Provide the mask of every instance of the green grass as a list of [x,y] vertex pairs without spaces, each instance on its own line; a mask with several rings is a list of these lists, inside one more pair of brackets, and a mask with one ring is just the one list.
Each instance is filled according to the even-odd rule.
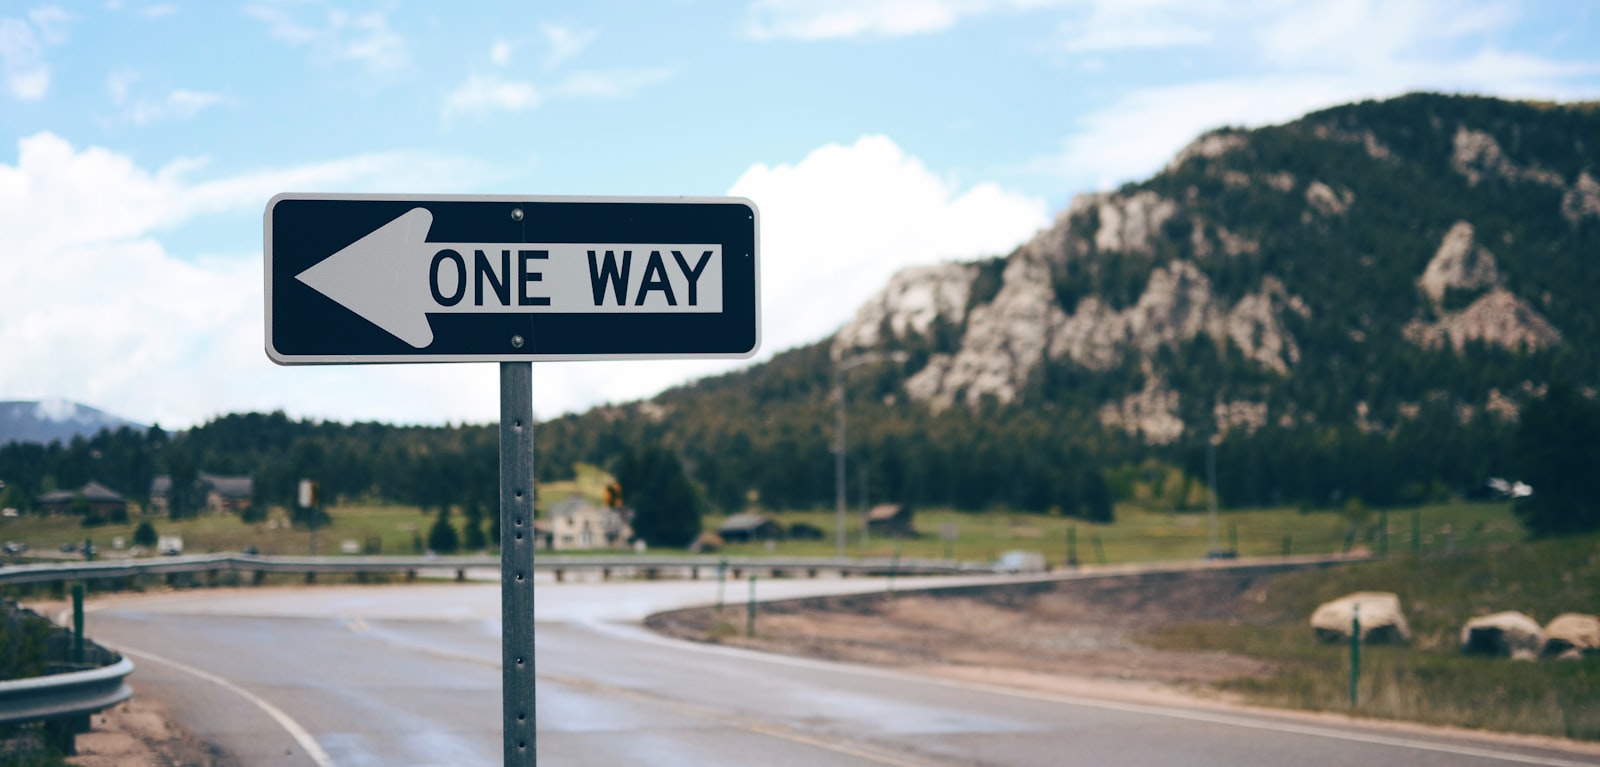
[[1600,740],[1600,658],[1532,663],[1462,656],[1456,646],[1460,626],[1476,615],[1516,609],[1543,623],[1564,612],[1592,612],[1600,597],[1600,535],[1567,539],[1508,545],[1450,555],[1403,556],[1326,571],[1294,573],[1273,578],[1256,613],[1240,625],[1203,624],[1164,631],[1147,639],[1156,646],[1172,649],[1220,650],[1267,660],[1280,669],[1270,677],[1232,680],[1225,686],[1259,703],[1314,710],[1349,711],[1349,646],[1320,644],[1313,639],[1308,617],[1318,604],[1360,589],[1397,592],[1416,639],[1407,647],[1363,647],[1357,715],[1498,730]]
[[[971,513],[942,509],[918,510],[915,520],[919,538],[900,541],[873,536],[863,545],[860,509],[846,510],[847,556],[893,556],[898,550],[903,557],[987,561],[1010,549],[1039,550],[1052,565],[1068,560],[1068,529],[1074,530],[1078,563],[1117,563],[1198,559],[1211,550],[1211,527],[1207,513],[1151,511],[1129,504],[1119,504],[1114,524],[1099,525],[1073,519],[1002,511]],[[1273,509],[1226,511],[1218,513],[1217,543],[1224,550],[1235,540],[1241,557],[1281,555],[1287,542],[1292,554],[1343,552],[1350,526],[1346,516],[1335,512],[1303,512],[1292,508]],[[1454,503],[1423,507],[1417,510],[1422,550],[1467,549],[1508,543],[1523,539],[1523,532],[1507,505]],[[785,527],[801,521],[826,531],[822,541],[781,541],[774,544],[772,553],[789,556],[831,556],[836,552],[834,510],[813,510],[773,513]],[[1388,512],[1389,553],[1410,552],[1412,510]],[[1385,514],[1371,511],[1354,543],[1376,552],[1385,547],[1380,534]],[[760,555],[768,551],[764,542],[729,545],[724,551],[731,555]],[[955,524],[957,539],[947,544],[939,535],[945,523]],[[714,530],[723,518],[714,514],[704,519],[706,529]]]
[[[1077,560],[1085,564],[1166,561],[1202,558],[1211,548],[1211,530],[1207,513],[1151,511],[1132,504],[1120,504],[1114,524],[1098,525],[1072,519],[999,510],[977,513],[940,509],[919,510],[916,517],[917,538],[902,540],[873,536],[863,546],[860,510],[846,511],[847,556],[926,558],[989,562],[1008,549],[1037,550],[1056,566],[1068,559],[1068,528],[1075,530]],[[85,529],[75,517],[25,517],[0,519],[0,540],[24,542],[38,551],[54,551],[62,544],[91,538],[102,552],[110,552],[119,536],[129,548],[138,522],[147,518],[162,535],[182,535],[186,553],[238,551],[252,545],[265,554],[302,555],[309,552],[309,530],[289,527],[287,510],[273,507],[265,522],[246,524],[233,515],[207,515],[175,522],[160,516],[142,517],[135,510],[129,523]],[[1225,550],[1235,538],[1241,557],[1283,554],[1286,539],[1294,554],[1328,553],[1344,550],[1349,523],[1343,514],[1281,508],[1219,512],[1217,543]],[[388,504],[346,504],[328,508],[333,524],[318,530],[318,553],[339,554],[341,541],[354,540],[365,551],[374,540],[382,554],[412,554],[433,523],[438,510]],[[1469,549],[1521,540],[1522,532],[1507,504],[1446,504],[1419,509],[1423,551],[1443,550],[1449,537],[1457,549]],[[823,541],[776,541],[771,553],[781,556],[832,556],[835,552],[833,510],[805,510],[774,513],[783,526],[806,522],[826,532]],[[599,469],[580,470],[575,480],[545,483],[539,486],[536,505],[542,518],[555,503],[577,494],[599,503],[609,477]],[[1388,513],[1389,549],[1396,553],[1410,551],[1411,510]],[[1354,542],[1375,551],[1382,548],[1379,512],[1369,512],[1365,533]],[[729,545],[723,552],[733,556],[760,556],[769,552],[764,542]],[[942,541],[940,531],[947,522],[958,531],[955,541]],[[725,518],[709,514],[703,522],[712,531]],[[459,527],[463,509],[454,507],[451,518]]]

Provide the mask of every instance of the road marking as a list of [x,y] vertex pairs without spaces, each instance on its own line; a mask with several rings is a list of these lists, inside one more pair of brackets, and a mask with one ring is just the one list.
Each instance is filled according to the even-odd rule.
[[1593,767],[1600,762],[1588,762],[1402,737],[1352,731],[1198,710],[1086,698],[934,677],[843,663],[780,655],[742,648],[706,645],[660,636],[643,627],[586,620],[579,625],[625,640],[642,641],[696,652],[755,660],[813,670],[824,670],[1046,702],[1191,721],[1287,734],[1310,736],[1357,743],[1402,748],[1546,767]]
[[144,651],[118,646],[116,650],[124,654],[165,665],[219,686],[237,694],[260,709],[284,728],[314,762],[320,767],[336,767],[335,763],[305,728],[281,709],[229,680],[186,664]]
[[873,745],[837,738],[831,739],[806,733],[785,725],[756,719],[738,712],[690,702],[640,690],[609,684],[591,679],[562,675],[539,673],[538,678],[571,687],[625,698],[751,732],[837,753],[892,767],[942,767],[950,763],[930,761],[925,758],[889,752]]

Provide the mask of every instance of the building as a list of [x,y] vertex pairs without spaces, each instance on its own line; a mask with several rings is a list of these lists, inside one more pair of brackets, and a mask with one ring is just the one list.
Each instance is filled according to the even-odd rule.
[[126,499],[121,494],[95,481],[90,481],[80,488],[69,490],[59,490],[45,493],[37,497],[36,504],[40,511],[47,514],[65,514],[72,513],[80,497],[84,504],[84,511],[89,514],[105,517],[126,517],[127,509]]
[[868,534],[895,537],[916,537],[914,525],[914,512],[908,504],[881,504],[870,509],[867,516]]
[[[206,497],[205,510],[212,513],[239,513],[248,509],[253,503],[253,478],[249,476],[227,476],[202,472],[197,475],[197,482],[203,489]],[[150,510],[155,513],[165,514],[169,511],[172,482],[171,476],[163,475],[152,479],[150,494]]]
[[549,545],[552,550],[625,549],[630,545],[634,536],[631,524],[632,513],[625,509],[602,508],[576,495],[557,503],[551,510],[549,521]]
[[779,540],[784,538],[784,531],[779,522],[763,514],[745,512],[728,517],[717,529],[718,535],[727,543],[748,542],[758,540]]

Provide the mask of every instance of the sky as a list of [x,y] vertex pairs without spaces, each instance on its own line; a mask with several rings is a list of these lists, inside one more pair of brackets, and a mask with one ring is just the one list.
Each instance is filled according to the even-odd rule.
[[648,397],[673,385],[743,367],[832,334],[901,267],[1006,254],[1049,223],[1077,195],[1147,178],[1205,129],[1280,123],[1321,107],[1424,90],[1563,101],[1600,99],[1600,5],[1591,2],[1175,0],[589,0],[579,3],[263,0],[47,2],[0,0],[0,400],[69,399],[174,430],[230,413],[281,410],[296,418],[407,424],[488,423],[498,419],[498,371],[493,363],[277,367],[264,354],[262,213],[276,193],[743,196],[761,209],[761,349],[752,360],[677,360],[535,363],[534,412],[542,418]]

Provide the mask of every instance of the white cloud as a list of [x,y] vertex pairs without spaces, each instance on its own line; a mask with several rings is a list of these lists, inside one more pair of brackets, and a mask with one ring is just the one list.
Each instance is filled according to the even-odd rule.
[[443,112],[446,121],[463,114],[484,115],[494,112],[520,112],[538,108],[550,99],[568,98],[589,99],[616,99],[629,97],[642,89],[675,77],[676,70],[664,68],[573,72],[546,87],[524,80],[509,79],[498,75],[473,74],[446,97]]
[[63,397],[102,406],[127,417],[182,427],[228,411],[282,408],[299,415],[400,420],[485,418],[483,409],[451,397],[493,395],[492,387],[455,386],[462,374],[402,368],[385,375],[329,369],[280,370],[263,355],[262,263],[258,252],[178,258],[161,244],[160,235],[207,213],[261,211],[270,195],[288,189],[318,188],[351,191],[422,187],[425,179],[483,177],[487,169],[443,158],[396,153],[360,156],[334,162],[199,181],[190,180],[204,163],[182,160],[151,172],[124,156],[101,148],[77,148],[53,134],[41,133],[19,140],[15,165],[0,164],[0,334],[0,399]]
[[136,97],[134,93],[136,86],[143,78],[139,73],[122,70],[111,73],[107,80],[107,88],[110,93],[113,104],[119,108],[121,119],[136,125],[145,125],[163,121],[191,119],[206,108],[222,103],[225,99],[219,94],[183,89],[174,89],[161,98],[155,99]]
[[552,24],[542,24],[540,30],[548,49],[545,55],[543,66],[546,71],[557,68],[581,54],[597,37],[599,33],[592,31],[578,31],[564,26]]
[[163,18],[175,14],[178,10],[177,6],[170,4],[158,4],[145,7],[140,13],[147,18],[156,19]]
[[[1479,41],[1514,21],[1516,7],[1497,2],[1459,6],[1423,0],[1404,3],[1352,2],[1290,5],[1268,0],[1244,6],[1192,5],[1177,11],[1169,0],[1149,0],[1101,17],[1108,21],[1117,13],[1153,12],[1162,24],[1175,18],[1218,37],[1211,45],[1238,44],[1240,56],[1261,58],[1260,72],[1124,90],[1108,102],[1082,115],[1057,154],[1037,161],[1034,168],[1065,179],[1074,190],[1103,189],[1151,175],[1200,132],[1226,125],[1251,127],[1291,120],[1313,110],[1364,99],[1389,97],[1416,90],[1426,90],[1565,98],[1595,97],[1595,89],[1577,79],[1600,72],[1600,59],[1568,62],[1530,53],[1506,53]],[[1098,27],[1097,39],[1131,44],[1143,33],[1126,24]],[[1217,33],[1226,25],[1240,25],[1227,40]],[[1084,51],[1098,47],[1084,42]]]
[[865,37],[897,37],[938,32],[948,29],[964,18],[1005,10],[1011,10],[1051,4],[1051,0],[756,0],[751,7],[745,32],[757,40],[772,39],[825,40]]
[[0,75],[12,97],[20,101],[34,101],[42,99],[47,95],[50,87],[50,68],[44,57],[46,46],[65,43],[67,26],[72,17],[60,8],[45,6],[30,11],[26,19],[12,18],[0,18]]
[[523,111],[535,108],[544,103],[541,93],[532,83],[508,79],[493,75],[473,75],[464,83],[456,88],[446,99],[444,113],[447,118],[457,114],[482,114],[495,111]]
[[490,51],[490,61],[498,66],[506,66],[510,63],[514,48],[511,43],[504,40],[496,40],[492,45]]
[[866,136],[847,146],[832,144],[819,148],[794,165],[752,165],[734,185],[729,193],[753,199],[761,210],[761,273],[764,348],[775,351],[820,339],[835,331],[896,271],[905,266],[1007,253],[1049,222],[1045,202],[983,183],[964,188],[936,175],[885,136]]
[[267,24],[270,36],[296,46],[310,46],[319,59],[330,61],[353,61],[364,65],[372,72],[390,71],[402,68],[408,63],[409,55],[405,38],[390,28],[386,12],[352,13],[318,3],[311,4],[312,10],[321,12],[320,17],[308,22],[292,11],[307,7],[304,3],[256,3],[245,7],[245,13]]

